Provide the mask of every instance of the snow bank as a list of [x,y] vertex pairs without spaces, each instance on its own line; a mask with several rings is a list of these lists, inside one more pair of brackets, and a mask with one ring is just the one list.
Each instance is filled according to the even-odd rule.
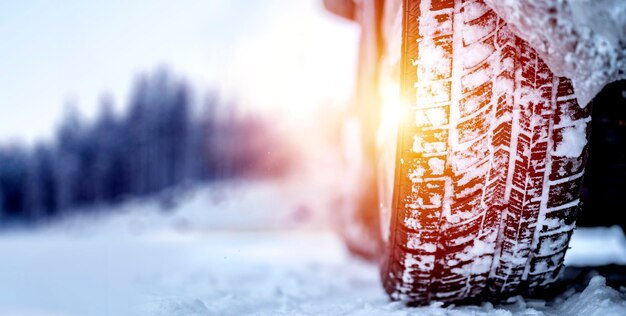
[[584,108],[598,92],[607,84],[615,80],[626,79],[626,1],[620,0],[485,0],[509,25],[516,35],[527,41],[533,46],[555,74],[571,78],[580,104]]
[[592,228],[577,228],[574,232],[570,243],[571,247],[566,254],[565,259],[565,266],[595,266],[608,264],[610,263],[615,264],[626,265],[626,238],[619,225],[607,228],[602,227]]

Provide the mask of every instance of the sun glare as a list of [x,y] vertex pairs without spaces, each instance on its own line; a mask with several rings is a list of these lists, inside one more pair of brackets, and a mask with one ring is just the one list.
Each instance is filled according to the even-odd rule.
[[399,82],[391,80],[383,80],[380,86],[381,108],[381,123],[379,131],[378,129],[377,140],[379,144],[384,140],[386,131],[395,130],[402,115],[403,107],[403,103],[400,94],[400,87]]

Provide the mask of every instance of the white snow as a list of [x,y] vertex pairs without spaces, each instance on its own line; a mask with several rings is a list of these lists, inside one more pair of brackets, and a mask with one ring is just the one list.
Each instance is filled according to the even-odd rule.
[[423,54],[421,58],[415,60],[413,63],[414,66],[421,65],[427,65],[429,69],[433,69],[433,72],[423,72],[418,70],[418,74],[424,81],[437,80],[437,74],[445,73],[450,67],[450,59],[447,52],[441,47],[436,46],[434,43],[429,43],[424,45],[424,50],[427,50],[428,54]]
[[[166,224],[173,217],[154,218],[145,213],[137,214],[132,212],[121,215],[116,219],[84,222],[88,230],[59,224],[33,232],[6,232],[0,235],[0,253],[3,259],[0,274],[0,315],[117,315],[185,316],[190,315],[592,315],[622,315],[626,310],[626,297],[605,285],[602,276],[595,277],[582,293],[567,292],[555,301],[526,300],[518,297],[503,305],[457,306],[445,307],[435,302],[428,307],[408,308],[400,303],[390,302],[381,287],[376,266],[350,257],[337,236],[331,232],[317,230],[269,229],[201,229],[183,230]],[[602,258],[596,264],[615,262],[626,259],[626,244],[624,236],[617,228],[609,229],[580,229],[576,231],[566,261],[571,264],[578,262],[588,263],[588,257]],[[140,233],[122,224],[122,216],[133,222],[142,217],[149,225]],[[406,258],[414,269],[429,268],[429,263]],[[184,212],[192,211],[184,201],[179,208]],[[601,245],[611,245],[609,253]],[[263,184],[258,188],[265,191],[268,185]]]
[[463,63],[465,68],[471,68],[477,65],[481,62],[488,58],[494,51],[494,47],[483,43],[474,43],[474,44],[466,48],[463,54],[464,58],[463,59]]
[[[156,205],[148,201],[129,203],[119,215],[86,217],[79,221],[66,221],[31,232],[17,231],[0,233],[0,253],[2,257],[0,273],[0,315],[117,315],[392,315],[588,315],[592,312],[602,315],[619,315],[626,312],[626,297],[605,285],[602,276],[595,277],[584,292],[568,292],[555,301],[547,302],[517,298],[505,305],[458,306],[444,307],[437,303],[421,308],[408,308],[400,303],[389,302],[381,286],[377,267],[350,257],[336,234],[320,228],[286,229],[267,221],[251,228],[242,214],[262,212],[271,217],[273,210],[260,201],[285,189],[275,183],[248,183],[232,189],[226,200],[215,199],[215,188],[202,190],[182,201],[172,215],[157,214]],[[585,264],[626,263],[626,239],[618,228],[605,229],[578,229],[574,235],[571,249],[566,258],[568,264]],[[224,206],[238,204],[241,227],[233,220],[229,222],[222,221]],[[413,261],[411,267],[428,269],[431,262]],[[476,252],[484,252],[489,245],[477,242]],[[188,218],[191,222],[186,226],[179,223],[180,218]],[[278,209],[289,206],[280,201],[274,201]],[[480,272],[482,263],[474,267]]]
[[480,23],[472,24],[467,24],[463,32],[463,41],[467,43],[473,43],[480,40],[488,35],[495,30],[496,25],[495,24],[495,20],[488,22],[484,25]]
[[424,126],[429,123],[428,116],[427,118],[425,110],[421,110],[420,109],[416,110],[416,126]]
[[414,140],[412,150],[416,153],[440,153],[446,151],[446,142],[429,142],[425,141],[422,137],[418,136],[414,136]]
[[585,107],[598,92],[607,84],[615,80],[626,79],[626,1],[620,0],[484,0],[500,17],[506,21],[516,35],[529,42],[556,75],[571,78],[580,107]]
[[458,254],[457,258],[461,260],[469,260],[475,257],[478,257],[486,254],[490,254],[494,252],[495,245],[493,243],[495,240],[496,234],[491,234],[485,242],[477,238],[474,241],[473,245],[467,247],[465,252]]
[[437,206],[441,206],[442,202],[442,196],[439,194],[434,194],[429,198],[430,205]]
[[445,102],[450,100],[450,94],[446,82],[438,81],[433,81],[429,82],[419,82],[415,84],[416,92],[416,104],[419,106],[430,105]]
[[484,3],[478,2],[469,2],[464,6],[463,10],[464,18],[465,22],[474,20],[480,17],[486,13],[489,9]]
[[493,71],[490,65],[482,68],[478,68],[474,71],[466,74],[461,78],[462,87],[469,90],[474,89],[484,83],[490,80]]
[[566,254],[565,259],[565,264],[573,266],[588,266],[601,265],[610,263],[626,265],[626,238],[621,229],[617,226],[607,228],[577,228],[574,232],[570,243],[571,247]]
[[435,175],[443,175],[445,167],[445,161],[442,159],[435,157],[428,159],[428,164],[432,174]]
[[447,124],[447,119],[445,110],[441,107],[434,107],[436,108],[431,108],[426,110],[425,113],[427,117],[430,124],[431,125],[437,127],[443,126],[443,125]]
[[586,289],[581,293],[575,294],[568,299],[559,306],[555,308],[557,314],[566,315],[623,315],[626,311],[626,301],[624,301],[624,294],[606,286],[606,282],[604,278],[600,276],[595,276],[590,282]]
[[553,154],[556,156],[563,156],[571,158],[578,158],[581,154],[587,143],[586,131],[587,127],[587,122],[584,120],[576,120],[572,126],[564,128],[561,134],[563,138],[561,142],[558,143],[556,148]]
[[417,230],[422,228],[421,223],[422,222],[418,220],[419,217],[415,216],[417,217],[408,217],[404,219],[404,223],[406,227],[411,228],[409,229]]

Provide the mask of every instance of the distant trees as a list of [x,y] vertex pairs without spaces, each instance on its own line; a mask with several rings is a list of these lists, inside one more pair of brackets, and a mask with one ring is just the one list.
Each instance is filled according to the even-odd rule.
[[[53,142],[38,144],[32,148],[16,145],[0,146],[0,219],[33,220],[52,217],[60,213],[89,210],[91,206],[111,204],[130,196],[144,196],[158,193],[162,190],[187,183],[209,181],[255,174],[272,175],[282,171],[287,164],[286,155],[267,155],[268,149],[278,152],[282,146],[265,120],[249,115],[240,115],[234,107],[225,107],[212,95],[199,108],[193,101],[189,85],[183,81],[174,79],[167,71],[159,71],[156,75],[140,77],[134,86],[126,111],[119,116],[114,113],[112,99],[104,96],[100,103],[100,112],[94,123],[86,123],[73,106],[68,107]],[[194,109],[201,115],[193,115]]]
[[2,208],[4,217],[11,217],[16,213],[24,210],[25,187],[27,155],[23,149],[17,146],[9,146],[0,152],[0,176],[0,184],[2,188],[3,205]]

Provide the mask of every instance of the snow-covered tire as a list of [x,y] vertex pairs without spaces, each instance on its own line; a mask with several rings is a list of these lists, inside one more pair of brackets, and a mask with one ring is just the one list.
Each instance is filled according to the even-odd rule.
[[453,302],[476,299],[493,300],[546,287],[556,279],[561,269],[580,204],[579,195],[586,157],[591,107],[578,106],[569,80],[555,76],[527,43],[513,35],[505,23],[481,0],[403,0],[402,94],[407,103],[399,126],[391,218],[381,275],[384,286],[391,298],[419,305],[434,301]]

